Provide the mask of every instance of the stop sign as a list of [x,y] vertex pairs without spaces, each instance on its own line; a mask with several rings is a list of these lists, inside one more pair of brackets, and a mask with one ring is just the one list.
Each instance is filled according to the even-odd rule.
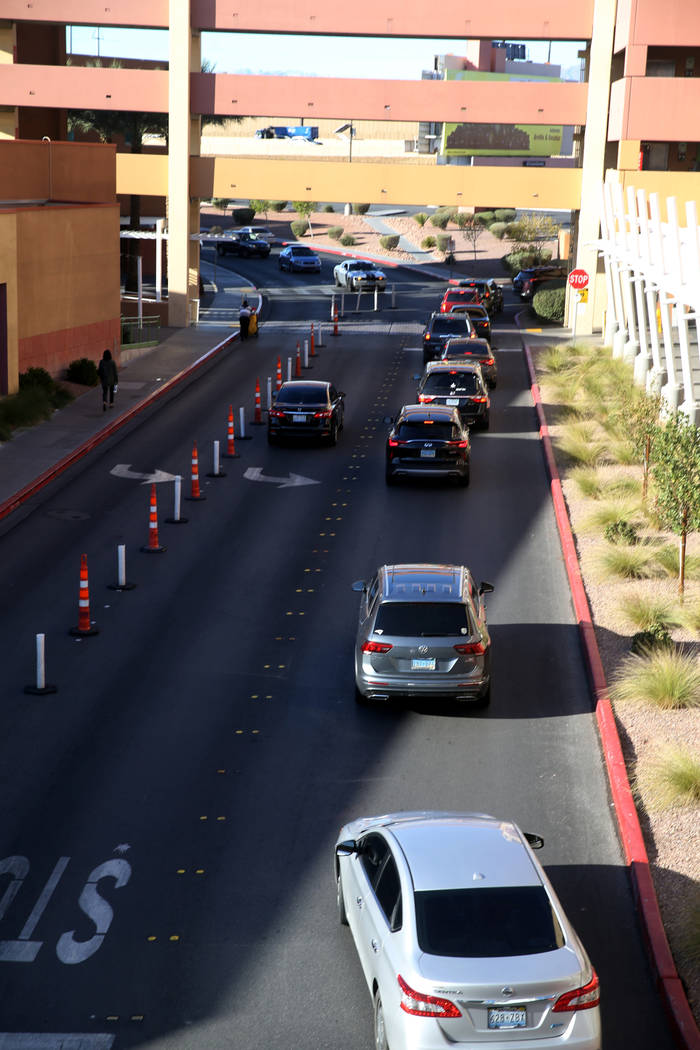
[[586,288],[589,282],[589,273],[583,269],[573,269],[568,276],[568,282],[571,287],[576,290],[580,290]]

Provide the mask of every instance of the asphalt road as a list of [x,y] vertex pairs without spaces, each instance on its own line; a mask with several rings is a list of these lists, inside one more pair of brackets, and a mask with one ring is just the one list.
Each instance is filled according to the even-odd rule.
[[[261,337],[234,348],[183,392],[159,403],[32,501],[31,512],[0,536],[0,655],[4,697],[0,713],[0,1050],[93,1050],[147,1047],[151,1050],[365,1050],[372,1045],[370,1000],[349,933],[336,924],[332,848],[338,828],[354,816],[398,809],[438,808],[490,812],[545,836],[542,860],[601,977],[605,1046],[665,1049],[673,1044],[648,968],[616,835],[519,340],[505,313],[495,331],[500,373],[488,433],[473,435],[471,487],[384,486],[384,418],[415,397],[422,319],[439,298],[439,289],[401,272],[396,311],[349,313],[337,340],[328,334],[309,377],[332,379],[347,395],[346,427],[336,448],[267,447],[264,427],[250,426],[223,478],[206,478],[213,439],[225,445],[228,405],[246,404],[252,422],[254,379],[273,376],[276,359],[293,353],[303,323],[327,318],[329,287],[319,296],[318,279],[278,273],[272,261],[226,262],[268,289]],[[492,704],[487,713],[434,705],[363,709],[353,701],[352,656],[358,601],[350,585],[381,563],[412,560],[462,562],[496,586],[488,604],[494,651]],[[171,525],[172,485],[158,484],[160,554],[147,554],[149,485],[111,473],[121,463],[146,476],[157,469],[187,476],[194,440],[199,450],[203,502],[182,502],[187,524]],[[59,686],[55,696],[28,698],[36,631],[46,632],[48,679]],[[79,563],[88,553],[91,614],[100,634],[75,639]],[[115,592],[117,544],[126,544],[130,591]],[[56,1033],[75,1033],[76,1041],[57,1041]],[[309,483],[283,485],[295,473]]]

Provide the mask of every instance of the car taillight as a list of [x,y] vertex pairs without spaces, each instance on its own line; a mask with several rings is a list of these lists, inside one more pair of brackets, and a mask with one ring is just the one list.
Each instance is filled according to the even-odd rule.
[[553,1012],[573,1012],[593,1008],[599,1005],[600,1000],[599,979],[594,969],[591,980],[585,985],[565,993],[558,999],[553,1008]]
[[362,652],[380,653],[381,654],[386,653],[393,648],[392,644],[373,641],[365,641],[362,646]]
[[480,359],[480,364],[488,366],[491,366],[495,364],[495,358],[491,357],[489,358]]
[[314,418],[322,418],[324,419],[331,418],[332,414],[332,410],[325,410],[323,411],[319,411],[314,413]]
[[419,403],[429,403],[434,400],[434,396],[421,394],[418,397]]
[[275,418],[282,418],[285,414],[283,410],[275,409],[269,409],[269,416]]
[[483,396],[475,396],[471,398],[472,403],[486,403],[487,401],[487,397]]
[[401,990],[400,1008],[410,1015],[438,1018],[451,1018],[462,1017],[461,1013],[455,1004],[448,1000],[443,998],[416,992],[405,981],[400,974],[397,979]]
[[477,642],[458,644],[453,647],[459,653],[465,655],[483,655],[485,651],[485,648],[482,641]]
[[452,440],[446,443],[451,447],[462,448],[467,448],[469,444],[468,440]]

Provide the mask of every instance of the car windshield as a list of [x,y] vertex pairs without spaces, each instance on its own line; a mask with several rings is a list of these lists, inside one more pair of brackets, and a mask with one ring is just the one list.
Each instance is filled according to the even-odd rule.
[[374,633],[399,637],[439,637],[452,636],[459,637],[469,635],[473,632],[465,604],[454,602],[385,602],[380,605],[374,628]]
[[434,318],[431,331],[433,335],[463,334],[468,326],[468,321],[463,317],[452,317],[443,316]]
[[476,888],[416,892],[415,897],[418,942],[422,951],[430,955],[469,958],[488,958],[521,956],[554,951],[563,946],[564,937],[543,886],[517,886],[513,887]]
[[312,387],[301,384],[290,384],[281,388],[277,395],[276,400],[278,403],[297,404],[314,404],[325,403],[327,399],[325,388]]
[[461,346],[450,346],[445,353],[443,360],[447,361],[451,359],[467,358],[474,359],[481,361],[490,358],[490,353],[487,349],[481,348],[473,350],[469,348]]
[[444,394],[457,393],[465,395],[474,395],[480,392],[480,387],[476,376],[472,371],[466,372],[462,371],[448,372],[436,371],[426,377],[421,392],[429,394]]
[[308,247],[304,246],[294,247],[292,250],[293,254],[303,256],[312,256],[315,254]]
[[348,270],[353,271],[373,271],[376,267],[370,262],[359,261],[351,263],[348,267]]
[[400,441],[421,440],[436,440],[441,441],[458,440],[460,436],[456,428],[450,422],[426,421],[414,421],[401,423],[398,429],[397,436]]

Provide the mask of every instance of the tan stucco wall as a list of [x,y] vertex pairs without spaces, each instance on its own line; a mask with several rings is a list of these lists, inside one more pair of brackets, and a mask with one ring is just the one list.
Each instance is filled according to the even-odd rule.
[[8,374],[9,380],[8,393],[15,393],[18,388],[18,318],[17,295],[17,213],[0,211],[0,284],[7,285],[7,325],[8,347]]
[[32,141],[6,141],[0,141],[0,200],[33,200],[78,201],[86,203],[111,202],[116,200],[115,146],[108,144],[98,144]]

